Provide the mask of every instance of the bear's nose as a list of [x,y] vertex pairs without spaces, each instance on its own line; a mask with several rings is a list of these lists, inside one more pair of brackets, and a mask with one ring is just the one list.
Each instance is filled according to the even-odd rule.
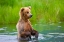
[[30,17],[34,16],[32,15],[31,13]]

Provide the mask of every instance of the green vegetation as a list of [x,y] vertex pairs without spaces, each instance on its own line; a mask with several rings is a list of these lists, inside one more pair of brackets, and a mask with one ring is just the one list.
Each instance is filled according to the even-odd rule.
[[4,23],[9,24],[10,22],[10,24],[14,23],[18,23],[17,22],[19,18],[19,11],[21,7],[29,6],[33,7],[31,8],[33,16],[31,19],[30,19],[32,23],[47,23],[58,22],[62,21],[63,23],[64,19],[64,0],[0,0],[0,24],[6,24]]

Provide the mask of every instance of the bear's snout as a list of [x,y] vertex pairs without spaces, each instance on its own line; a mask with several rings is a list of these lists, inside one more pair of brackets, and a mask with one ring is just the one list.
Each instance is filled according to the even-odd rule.
[[30,18],[33,16],[31,13]]

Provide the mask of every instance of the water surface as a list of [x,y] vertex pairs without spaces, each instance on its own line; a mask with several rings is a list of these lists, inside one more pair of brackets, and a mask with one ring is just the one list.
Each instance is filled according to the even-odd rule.
[[[64,23],[59,22],[59,23],[54,24],[56,23],[44,24],[35,24],[31,26],[35,27],[33,28],[39,32],[39,35],[38,40],[33,39],[30,41],[20,41],[23,42],[64,42]],[[0,42],[19,42],[17,39],[17,33],[15,24],[12,25],[12,24],[8,25],[0,25]]]

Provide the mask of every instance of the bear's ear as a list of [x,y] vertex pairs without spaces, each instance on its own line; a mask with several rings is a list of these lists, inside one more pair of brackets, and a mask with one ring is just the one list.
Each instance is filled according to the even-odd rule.
[[31,6],[28,6],[29,9],[31,9]]
[[25,11],[24,10],[24,8],[21,8],[21,12]]

